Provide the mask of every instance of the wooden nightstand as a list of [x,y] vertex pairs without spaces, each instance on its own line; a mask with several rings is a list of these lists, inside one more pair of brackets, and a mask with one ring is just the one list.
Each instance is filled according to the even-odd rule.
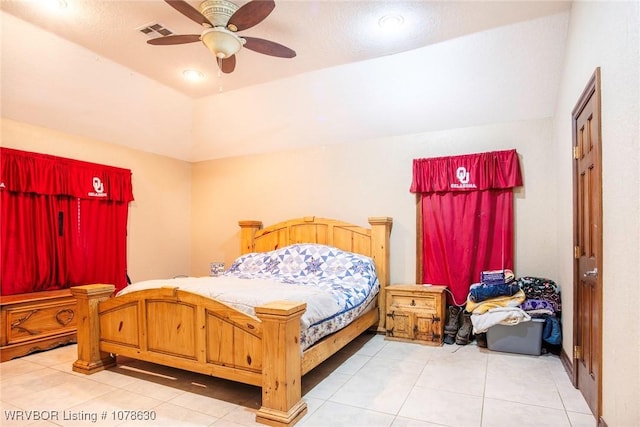
[[431,345],[442,345],[446,310],[446,298],[445,294],[446,286],[429,286],[412,284],[414,285],[392,285],[385,288],[386,292],[386,339],[393,340],[414,342]]

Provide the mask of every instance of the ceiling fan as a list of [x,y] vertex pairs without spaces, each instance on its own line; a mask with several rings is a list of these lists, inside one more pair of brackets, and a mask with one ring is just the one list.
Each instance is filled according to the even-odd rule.
[[201,41],[216,56],[221,72],[230,73],[234,71],[236,63],[236,54],[242,47],[262,54],[284,58],[292,58],[296,56],[296,52],[289,48],[275,42],[264,39],[237,35],[236,32],[248,29],[263,21],[275,8],[274,0],[252,0],[240,7],[228,0],[206,0],[201,2],[198,10],[183,0],[164,0],[171,6],[179,12],[204,27],[202,34],[180,35],[170,35],[153,39],[146,41],[152,45],[170,45],[183,44]]

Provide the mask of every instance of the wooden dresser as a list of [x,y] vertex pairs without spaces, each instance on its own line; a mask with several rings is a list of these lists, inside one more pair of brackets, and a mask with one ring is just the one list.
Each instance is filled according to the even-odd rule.
[[412,284],[408,285],[392,285],[385,288],[386,292],[386,339],[393,340],[414,342],[431,345],[442,345],[446,310],[446,298],[445,294],[446,286],[428,286]]
[[76,342],[76,301],[68,289],[3,296],[0,296],[1,316],[0,347],[0,361],[2,362],[40,350],[45,350],[67,343]]

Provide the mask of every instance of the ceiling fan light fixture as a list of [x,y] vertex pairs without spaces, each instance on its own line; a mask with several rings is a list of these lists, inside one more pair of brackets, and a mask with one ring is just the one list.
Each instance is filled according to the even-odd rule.
[[201,2],[199,9],[200,13],[206,17],[211,24],[215,27],[221,26],[226,27],[231,16],[238,10],[238,6],[230,1],[226,0],[206,0]]
[[234,55],[241,49],[245,42],[246,41],[232,32],[222,27],[214,27],[206,30],[202,33],[201,38],[202,41],[209,50],[218,58],[224,59]]
[[43,3],[47,5],[49,9],[49,10],[56,11],[61,11],[67,8],[68,4],[66,0],[48,0]]

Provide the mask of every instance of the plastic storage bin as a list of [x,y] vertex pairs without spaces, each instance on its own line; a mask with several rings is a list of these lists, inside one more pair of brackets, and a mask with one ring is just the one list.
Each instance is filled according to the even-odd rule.
[[535,318],[530,321],[520,323],[516,325],[494,325],[487,330],[487,346],[490,350],[495,351],[534,355],[541,355],[542,333],[545,320]]

